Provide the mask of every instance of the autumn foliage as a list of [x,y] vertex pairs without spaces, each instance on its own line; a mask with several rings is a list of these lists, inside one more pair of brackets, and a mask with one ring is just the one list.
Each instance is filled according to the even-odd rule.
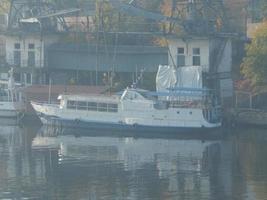
[[255,32],[252,40],[251,43],[246,46],[246,55],[241,66],[241,72],[247,80],[248,79],[249,79],[253,86],[263,85],[267,84],[267,20],[260,25],[260,26]]

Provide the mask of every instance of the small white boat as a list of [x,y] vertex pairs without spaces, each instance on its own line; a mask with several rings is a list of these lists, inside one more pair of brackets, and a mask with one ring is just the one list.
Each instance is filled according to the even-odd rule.
[[107,96],[103,95],[96,96],[86,95],[72,95],[64,94],[59,96],[60,104],[54,104],[31,102],[33,107],[44,124],[51,124],[63,126],[87,128],[92,129],[104,129],[109,130],[113,129],[125,131],[151,131],[176,132],[180,130],[190,130],[194,129],[198,130],[202,128],[215,128],[221,126],[221,122],[218,110],[219,108],[210,101],[209,91],[204,89],[189,89],[181,88],[173,89],[168,92],[151,92],[139,89],[128,88],[120,95]]
[[7,118],[18,118],[22,117],[25,111],[25,103],[23,100],[22,96],[21,85],[14,82],[13,74],[13,70],[12,68],[9,72],[9,80],[0,80],[0,117]]

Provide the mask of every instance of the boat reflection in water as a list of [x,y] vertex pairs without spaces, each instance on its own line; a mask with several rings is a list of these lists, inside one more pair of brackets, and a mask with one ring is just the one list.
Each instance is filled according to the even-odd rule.
[[212,179],[216,180],[217,178],[211,176],[220,176],[219,173],[214,175],[210,175],[210,171],[215,170],[220,158],[220,142],[216,141],[187,140],[156,138],[111,137],[101,136],[97,136],[76,137],[73,135],[64,135],[58,128],[54,128],[50,126],[44,126],[33,141],[32,147],[35,151],[52,150],[53,154],[57,148],[57,156],[52,157],[57,159],[49,164],[57,175],[56,182],[64,183],[64,191],[74,199],[78,199],[78,197],[73,195],[83,194],[84,199],[100,199],[105,197],[107,199],[172,199],[188,197],[192,197],[200,199],[207,199],[212,193]]
[[264,131],[258,133],[254,130],[237,130],[235,135],[220,140],[198,139],[181,137],[173,138],[159,138],[119,136],[110,137],[100,133],[77,137],[77,130],[71,134],[66,135],[64,131],[50,127],[43,127],[36,135],[37,129],[30,127],[6,126],[0,126],[0,199],[39,199],[43,200],[66,199],[75,199],[79,200],[88,199],[131,199],[135,200],[144,199],[154,200],[159,199],[175,200],[180,199],[196,199],[200,200],[213,199],[264,199],[267,195],[267,162],[265,158],[267,151],[267,137]]

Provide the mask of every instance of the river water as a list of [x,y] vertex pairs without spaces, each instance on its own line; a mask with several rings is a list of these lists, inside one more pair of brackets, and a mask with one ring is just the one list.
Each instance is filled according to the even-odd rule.
[[205,200],[210,199],[222,200],[231,199],[243,200],[248,199],[267,199],[267,133],[264,129],[260,130],[247,128],[242,129],[226,130],[226,137],[214,138],[188,137],[182,136],[168,137],[163,135],[159,137],[136,137],[112,134],[112,135],[97,133],[91,134],[88,129],[88,135],[79,134],[79,130],[65,132],[54,127],[44,127],[0,125],[0,199],[39,199],[100,200],[110,199],[121,200],[153,200],[162,199],[166,200],[187,199]]

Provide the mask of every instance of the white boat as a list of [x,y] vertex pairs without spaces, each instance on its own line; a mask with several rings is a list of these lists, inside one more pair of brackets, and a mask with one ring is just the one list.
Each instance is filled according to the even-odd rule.
[[[167,92],[151,92],[139,89],[128,88],[120,95],[107,96],[103,95],[96,96],[86,95],[78,95],[64,94],[59,96],[60,104],[54,104],[31,102],[33,107],[44,124],[53,124],[73,127],[77,127],[95,129],[104,129],[108,130],[115,129],[129,131],[159,131],[176,132],[180,130],[188,130],[204,128],[215,128],[221,126],[220,118],[218,112],[217,107],[213,106],[207,94],[207,90],[191,89],[180,88]],[[202,100],[191,100],[195,96],[200,96]]]
[[18,119],[23,116],[23,115],[25,111],[25,102],[23,101],[21,89],[22,88],[20,84],[14,82],[13,74],[13,70],[12,68],[9,72],[9,80],[0,80],[0,117],[9,118],[16,118]]

